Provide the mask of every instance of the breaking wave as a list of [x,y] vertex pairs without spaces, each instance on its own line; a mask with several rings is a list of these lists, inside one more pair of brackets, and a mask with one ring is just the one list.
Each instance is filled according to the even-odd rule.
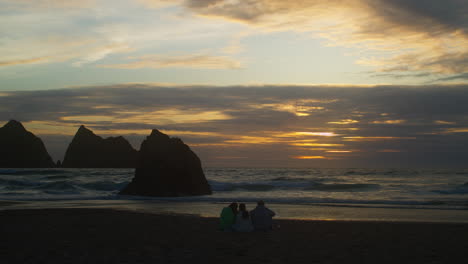
[[[349,204],[360,205],[371,204],[375,206],[429,206],[440,207],[459,206],[468,209],[468,170],[426,170],[396,169],[267,169],[222,168],[205,169],[207,179],[213,190],[213,195],[209,196],[177,198],[182,201],[205,201],[209,202],[252,201],[263,199],[270,203],[311,204],[338,204],[343,207]],[[80,200],[106,199],[110,200],[127,199],[149,199],[144,197],[124,197],[117,195],[133,177],[134,169],[56,169],[0,169],[0,200]]]
[[368,191],[372,191],[380,189],[380,185],[378,184],[358,184],[360,183],[354,184],[326,184],[318,183],[311,186],[305,188],[305,190],[327,191],[330,192],[351,192]]

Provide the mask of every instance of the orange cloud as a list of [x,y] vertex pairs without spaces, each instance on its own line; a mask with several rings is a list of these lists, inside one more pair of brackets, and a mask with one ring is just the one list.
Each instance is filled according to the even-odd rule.
[[290,145],[294,146],[305,147],[331,147],[344,146],[343,144],[339,144],[325,143],[291,143]]
[[190,131],[172,130],[161,130],[163,133],[175,136],[181,136],[186,135],[193,136],[206,137],[204,136],[215,137],[224,137],[227,135],[220,133],[213,132],[209,132],[203,131],[204,132],[196,131]]
[[46,57],[37,57],[39,58],[21,59],[4,61],[0,61],[0,67],[5,66],[9,66],[25,64],[30,64],[43,63],[48,61],[48,58]]
[[59,119],[66,121],[83,122],[83,123],[90,122],[94,122],[98,121],[103,122],[109,121],[110,122],[115,121],[117,118],[114,116],[94,115],[77,115],[73,116],[64,116]]
[[381,149],[383,150],[379,150],[376,152],[387,153],[397,153],[402,152],[402,150],[388,149]]
[[30,121],[28,122],[22,122],[25,127],[25,128],[38,134],[41,135],[51,134],[56,135],[73,135],[76,133],[77,127],[75,124],[68,124],[60,122],[48,121]]
[[343,119],[339,121],[327,122],[329,124],[340,124],[338,125],[352,124],[359,123],[359,121],[351,119]]
[[224,142],[226,143],[237,144],[264,144],[277,143],[282,141],[278,139],[277,138],[265,136],[266,137],[248,136],[240,136],[242,137],[237,137],[234,139],[225,140]]
[[448,129],[447,129],[443,132],[446,133],[468,133],[468,128],[450,128]]
[[436,124],[443,125],[454,125],[457,123],[455,122],[445,121],[441,120],[437,120],[433,122]]
[[322,104],[328,104],[336,102],[338,100],[332,99],[333,100],[327,99],[303,99],[299,100],[285,100],[280,103],[267,103],[251,105],[248,106],[257,109],[271,109],[288,112],[300,117],[310,116],[313,113],[322,111],[326,110],[324,106],[319,106]]
[[130,112],[117,112],[119,115],[114,122],[123,123],[150,123],[162,125],[163,124],[186,123],[196,123],[209,121],[222,120],[228,120],[232,118],[230,116],[220,111],[207,111],[193,110],[171,109],[165,109],[167,110],[162,110],[146,112],[142,111]]
[[376,121],[370,122],[373,124],[401,124],[406,122],[406,120],[385,120],[383,121]]
[[148,7],[153,8],[163,8],[167,7],[181,4],[184,1],[182,0],[138,0],[136,1]]
[[136,61],[120,64],[107,64],[99,65],[99,67],[106,68],[129,69],[152,68],[190,68],[213,69],[237,69],[241,68],[241,63],[227,56],[217,56],[201,54],[194,54],[192,55],[170,56],[154,55],[150,55],[134,58]]

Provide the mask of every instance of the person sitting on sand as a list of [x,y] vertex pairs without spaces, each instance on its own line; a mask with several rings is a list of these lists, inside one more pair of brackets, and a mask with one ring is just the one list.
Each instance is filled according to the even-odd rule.
[[275,216],[275,212],[274,212],[266,207],[265,206],[264,201],[261,200],[257,202],[257,207],[253,210],[250,213],[251,218],[253,226],[256,232],[257,231],[265,231],[272,230],[272,217]]
[[220,217],[220,226],[221,230],[226,231],[232,231],[233,225],[234,225],[237,213],[237,210],[238,204],[234,202],[227,207],[223,208]]
[[250,216],[249,212],[247,211],[246,206],[243,202],[239,206],[239,213],[237,214],[235,223],[233,227],[234,231],[241,232],[250,232],[254,230]]

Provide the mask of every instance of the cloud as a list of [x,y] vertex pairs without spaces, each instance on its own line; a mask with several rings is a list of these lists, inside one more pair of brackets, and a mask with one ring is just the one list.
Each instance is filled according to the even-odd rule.
[[334,121],[328,122],[328,124],[332,124],[345,125],[357,123],[359,123],[359,121],[358,120],[348,119],[344,119],[339,121]]
[[326,159],[326,157],[322,156],[295,156],[292,158],[297,159]]
[[[87,87],[40,91],[6,92],[0,96],[0,122],[15,119],[22,121],[29,130],[47,138],[46,145],[52,142],[54,157],[61,158],[69,141],[80,125],[85,124],[102,136],[123,135],[131,139],[136,148],[153,127],[162,130],[173,136],[180,137],[197,151],[208,164],[242,164],[247,165],[275,163],[279,166],[304,166],[309,163],[290,157],[308,156],[324,156],[322,166],[368,166],[380,165],[385,166],[410,159],[422,165],[448,164],[446,157],[458,152],[456,159],[463,165],[462,157],[468,158],[467,120],[468,112],[468,85],[459,85],[347,87],[274,85],[252,86],[174,86],[143,84],[122,84],[122,85]],[[217,156],[230,157],[249,157],[246,159],[218,159]],[[297,109],[310,115],[302,116],[295,114]],[[387,155],[396,155],[389,160]]]
[[11,9],[19,9],[24,10],[25,8],[30,9],[47,9],[54,8],[58,9],[81,8],[87,8],[94,7],[96,3],[96,0],[71,0],[67,1],[59,0],[0,0],[0,4],[4,5]]
[[[239,62],[229,57],[215,54],[222,49],[238,29],[228,23],[216,23],[195,17],[189,13],[180,11],[181,1],[151,1],[147,0],[131,1],[62,1],[0,0],[0,10],[7,10],[0,17],[0,24],[4,25],[0,39],[0,51],[3,67],[35,63],[57,63],[66,62],[76,66],[81,66],[111,57],[111,64],[121,68],[162,67],[185,67],[180,59],[188,59],[189,67],[216,68],[239,68]],[[178,49],[188,51],[193,55],[179,56],[135,57],[136,61],[125,64],[121,62],[125,58],[118,55],[132,52],[136,54],[165,52]],[[168,12],[160,8],[170,6],[175,7]],[[232,43],[231,52],[236,44]],[[217,45],[222,47],[212,48]],[[36,58],[48,58],[39,60]]]
[[[407,72],[402,73],[386,72],[381,72],[377,73],[373,72],[367,72],[371,74],[370,76],[372,77],[381,78],[381,77],[386,78],[400,79],[411,78],[426,78],[433,77],[437,78],[437,74],[425,72],[421,73]],[[441,80],[443,79],[438,79]]]
[[162,8],[169,7],[182,4],[183,0],[135,0],[143,5],[151,8]]
[[388,125],[402,124],[406,122],[406,120],[402,120],[400,119],[398,120],[381,120],[373,121],[370,123],[375,124],[390,124]]
[[355,0],[347,1],[333,0],[329,1],[303,0],[287,1],[275,0],[245,1],[219,0],[210,0],[202,1],[190,0],[185,2],[188,9],[202,16],[229,20],[247,24],[260,30],[268,32],[285,31],[307,32],[328,40],[329,45],[353,47],[375,53],[372,57],[365,56],[358,63],[374,66],[378,71],[387,72],[402,72],[413,71],[421,73],[436,73],[448,75],[466,73],[468,69],[468,23],[466,17],[468,10],[468,2],[461,0],[450,0],[446,1],[402,0],[389,1],[379,0]]
[[[112,53],[124,53],[130,51],[129,42],[116,38],[104,32],[100,32],[97,25],[103,22],[98,10],[95,6],[90,4],[90,8],[85,10],[78,7],[78,1],[36,1],[21,1],[16,3],[22,7],[15,8],[10,12],[0,15],[0,23],[7,26],[2,28],[0,51],[2,58],[2,67],[31,64],[40,64],[64,62],[77,59],[76,65],[95,61],[103,58]],[[1,7],[12,7],[11,3],[0,3]],[[83,5],[88,2],[84,0]]]
[[135,50],[127,45],[129,44],[123,43],[113,43],[100,47],[95,47],[94,49],[90,49],[87,53],[87,55],[85,55],[77,61],[72,64],[75,66],[81,66],[87,63],[91,63],[102,59],[111,54],[116,53],[125,53],[130,52]]
[[241,67],[241,63],[227,56],[217,56],[202,54],[194,54],[192,55],[169,56],[157,55],[149,55],[133,58],[131,58],[136,60],[134,61],[122,64],[107,64],[99,65],[99,67],[108,68],[129,69],[152,68],[188,68],[211,69],[237,69]]
[[5,45],[0,48],[0,52],[2,52],[4,60],[0,62],[0,67],[14,66],[18,65],[39,64],[54,63],[68,61],[78,59],[74,64],[77,66],[99,60],[112,53],[123,53],[131,50],[126,44],[118,43],[105,43],[87,38],[77,37],[73,39],[61,36],[49,36],[46,38],[26,38],[21,42],[11,41],[7,40]]
[[[356,63],[372,67],[376,70],[370,74],[375,77],[397,78],[428,78],[432,75],[433,82],[452,82],[465,80],[468,69],[468,3],[462,0],[395,0],[391,1],[377,0],[295,0],[291,1],[271,0],[161,0],[116,1],[1,0],[0,5],[4,12],[0,18],[0,23],[9,27],[3,27],[0,49],[3,67],[25,64],[66,62],[78,66],[103,60],[102,67],[125,69],[156,68],[177,68],[232,69],[242,67],[243,63],[231,55],[243,51],[249,42],[243,40],[253,35],[283,32],[296,32],[316,38],[322,38],[325,45],[347,47],[359,57]],[[122,54],[132,52],[136,54],[165,54],[176,49],[185,51],[187,55],[135,55],[129,63]]]
[[39,57],[37,58],[24,59],[14,60],[4,61],[0,61],[0,67],[4,66],[8,66],[25,64],[29,64],[42,63],[47,61],[47,57]]
[[436,124],[443,125],[452,125],[456,124],[454,122],[450,122],[441,120],[437,120],[433,122]]
[[462,73],[464,74],[459,74],[450,76],[448,77],[440,78],[439,81],[446,81],[463,80],[468,80],[468,73]]
[[[413,29],[416,31],[429,32],[434,35],[439,34],[445,34],[447,30],[457,30],[461,29],[465,30],[468,25],[468,21],[466,19],[466,15],[468,7],[466,1],[460,0],[439,1],[435,0],[397,0],[387,1],[383,0],[373,1],[368,0],[367,3],[371,6],[374,11],[384,19],[394,24],[400,24]],[[433,26],[433,28],[428,28],[428,26]]]

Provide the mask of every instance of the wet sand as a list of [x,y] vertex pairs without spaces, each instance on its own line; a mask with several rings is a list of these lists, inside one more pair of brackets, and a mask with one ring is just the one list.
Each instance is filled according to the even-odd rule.
[[238,264],[253,263],[440,263],[465,263],[468,246],[468,224],[335,221],[278,220],[281,229],[270,232],[236,233],[225,233],[218,230],[218,219],[184,215],[152,214],[104,209],[39,209],[35,210],[8,210],[0,211],[0,228],[1,240],[0,255],[1,263],[234,263]]

